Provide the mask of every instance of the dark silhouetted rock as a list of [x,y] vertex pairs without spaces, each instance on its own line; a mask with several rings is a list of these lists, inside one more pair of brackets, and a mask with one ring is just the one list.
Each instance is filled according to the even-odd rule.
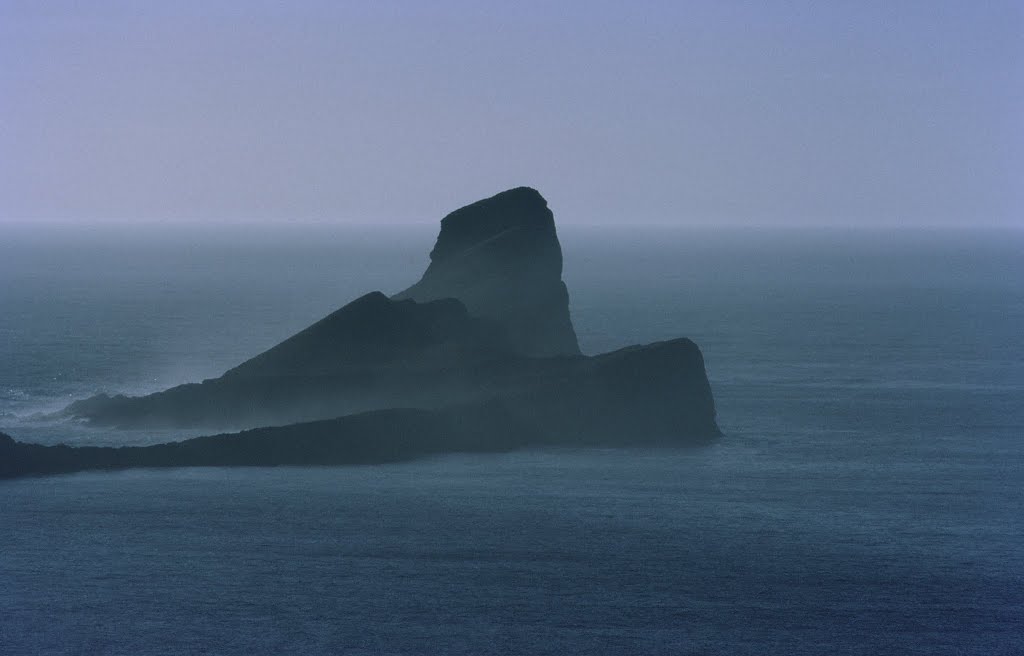
[[499,329],[488,321],[471,317],[464,306],[453,298],[424,303],[392,300],[375,291],[356,300],[295,335],[216,378],[140,397],[98,395],[69,405],[66,413],[99,424],[125,428],[156,427],[238,427],[311,420],[388,407],[439,407],[475,396],[466,388],[474,370],[492,362],[517,357]]
[[718,437],[714,404],[699,350],[690,340],[680,339],[639,347],[632,347],[593,358],[558,358],[547,361],[523,358],[503,362],[480,374],[480,389],[489,393],[474,401],[435,409],[384,409],[325,420],[249,430],[145,447],[77,447],[24,444],[0,433],[0,478],[132,467],[326,465],[389,463],[448,453],[498,452],[531,447],[696,446]]
[[141,397],[99,395],[70,405],[67,414],[101,424],[125,427],[274,427],[139,448],[48,447],[20,443],[0,434],[0,476],[131,466],[325,464],[384,462],[446,452],[503,450],[528,446],[617,446],[698,444],[718,435],[714,402],[699,348],[688,339],[677,339],[586,358],[579,353],[568,312],[568,298],[561,276],[562,259],[551,213],[537,191],[520,187],[455,211],[445,218],[427,271],[419,283],[390,299],[378,291],[365,295],[290,338],[216,378]]
[[568,292],[562,280],[562,254],[552,214],[544,198],[535,189],[520,187],[471,204],[449,214],[442,221],[439,235],[430,256],[431,261],[421,280],[394,298],[425,301],[451,297],[461,300],[473,315],[494,320],[503,327],[514,346],[524,354],[534,356],[574,355],[580,352],[569,314]]
[[0,478],[65,473],[88,470],[145,467],[320,465],[373,464],[401,461],[443,453],[507,451],[525,446],[534,435],[530,427],[523,427],[499,404],[492,402],[442,410],[389,409],[351,415],[335,419],[250,430],[142,447],[92,447],[46,446],[18,442],[0,433]]
[[449,366],[453,364],[508,357],[512,354],[512,348],[493,325],[470,317],[464,305],[455,299],[448,298],[426,303],[391,300],[381,292],[372,292],[361,297],[274,347],[224,374],[233,377],[276,376],[310,376],[335,375],[355,368],[370,367],[376,369],[397,366],[404,369]]

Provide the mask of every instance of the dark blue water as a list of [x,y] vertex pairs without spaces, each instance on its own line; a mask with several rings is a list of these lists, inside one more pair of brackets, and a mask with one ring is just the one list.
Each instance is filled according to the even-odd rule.
[[[450,457],[400,465],[346,468],[194,469],[83,474],[0,483],[0,654],[355,653],[913,654],[1017,654],[1024,641],[1024,239],[1019,233],[586,231],[562,229],[573,314],[584,350],[592,352],[686,334],[703,347],[726,438],[698,450],[595,450]],[[145,391],[217,374],[371,288],[395,292],[422,272],[434,226],[402,232],[304,228],[278,232],[214,230],[73,234],[10,231],[0,243],[0,431],[42,442],[142,443],[168,435],[103,431],[44,419],[40,414],[93,391]]]

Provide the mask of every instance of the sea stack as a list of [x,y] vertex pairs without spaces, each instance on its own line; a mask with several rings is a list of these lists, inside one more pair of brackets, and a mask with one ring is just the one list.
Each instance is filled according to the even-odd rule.
[[0,433],[0,477],[128,467],[341,464],[390,462],[452,452],[490,452],[543,447],[615,447],[699,445],[719,436],[714,400],[699,347],[684,337],[592,356],[581,355],[569,315],[568,294],[561,278],[562,256],[552,214],[542,196],[531,188],[516,188],[459,209],[444,218],[427,271],[419,282],[391,299],[379,291],[368,293],[219,377],[138,397],[101,394],[68,405],[65,415],[97,424],[131,428],[167,427],[250,429],[143,447],[72,447],[22,443]]
[[517,187],[453,211],[442,220],[440,232],[430,256],[430,263],[420,281],[393,297],[421,302],[453,297],[461,301],[473,315],[490,320],[501,326],[511,344],[523,355],[542,357],[580,354],[577,338],[570,319],[568,291],[562,279],[562,254],[555,227],[553,215],[542,195],[530,187]]

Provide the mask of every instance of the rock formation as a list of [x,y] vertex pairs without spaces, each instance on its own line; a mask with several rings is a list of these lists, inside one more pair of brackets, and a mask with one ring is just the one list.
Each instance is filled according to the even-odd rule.
[[394,298],[427,301],[443,298],[458,298],[473,315],[494,320],[502,327],[513,344],[521,353],[533,356],[576,355],[580,353],[575,332],[570,319],[568,292],[562,279],[562,254],[552,214],[545,199],[533,188],[521,187],[506,191],[456,210],[442,219],[440,232],[430,256],[430,264],[419,282],[398,294]]
[[474,397],[475,384],[472,373],[488,363],[517,358],[516,353],[493,323],[470,316],[463,304],[452,298],[422,303],[392,300],[380,292],[372,292],[354,301],[284,341],[216,378],[140,397],[100,395],[70,404],[66,412],[97,424],[129,428],[240,427],[305,421],[388,407],[436,407]]
[[452,364],[507,357],[513,353],[511,347],[490,324],[470,317],[464,305],[451,297],[430,302],[393,301],[378,290],[363,296],[265,352],[228,371],[224,376],[236,378],[268,376],[319,376],[340,374],[355,368],[399,367],[404,368],[442,367]]
[[67,415],[100,424],[123,427],[269,427],[146,447],[105,448],[28,445],[0,433],[0,477],[136,466],[331,464],[385,462],[439,453],[507,450],[529,446],[616,446],[697,444],[718,435],[713,398],[699,348],[688,339],[676,339],[590,357],[580,355],[568,310],[568,296],[561,278],[562,259],[551,213],[537,191],[520,187],[457,210],[445,218],[427,270],[420,282],[390,299],[378,291],[363,296],[306,329],[216,378],[141,397],[100,395],[70,404]]
[[248,430],[144,447],[76,447],[24,444],[0,433],[0,478],[128,467],[326,465],[387,463],[446,453],[498,452],[530,447],[569,446],[673,446],[702,444],[718,435],[714,405],[699,349],[689,340],[683,339],[630,348],[591,358],[559,358],[548,361],[526,358],[504,361],[480,373],[477,400],[431,409],[396,408],[358,413],[332,419]]

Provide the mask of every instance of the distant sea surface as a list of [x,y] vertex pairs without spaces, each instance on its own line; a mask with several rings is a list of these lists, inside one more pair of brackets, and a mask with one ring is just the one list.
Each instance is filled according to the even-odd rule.
[[[1024,234],[1019,232],[594,229],[561,228],[572,314],[584,351],[593,354],[640,342],[688,335],[703,349],[725,437],[710,447],[679,450],[569,450],[447,457],[388,466],[139,470],[0,481],[0,654],[737,654],[1022,654],[1024,647]],[[146,231],[3,227],[0,237],[0,430],[26,441],[77,444],[133,444],[182,438],[184,434],[103,430],[47,418],[47,414],[96,391],[142,393],[217,375],[370,290],[394,293],[419,278],[437,226],[405,228],[155,228]]]

